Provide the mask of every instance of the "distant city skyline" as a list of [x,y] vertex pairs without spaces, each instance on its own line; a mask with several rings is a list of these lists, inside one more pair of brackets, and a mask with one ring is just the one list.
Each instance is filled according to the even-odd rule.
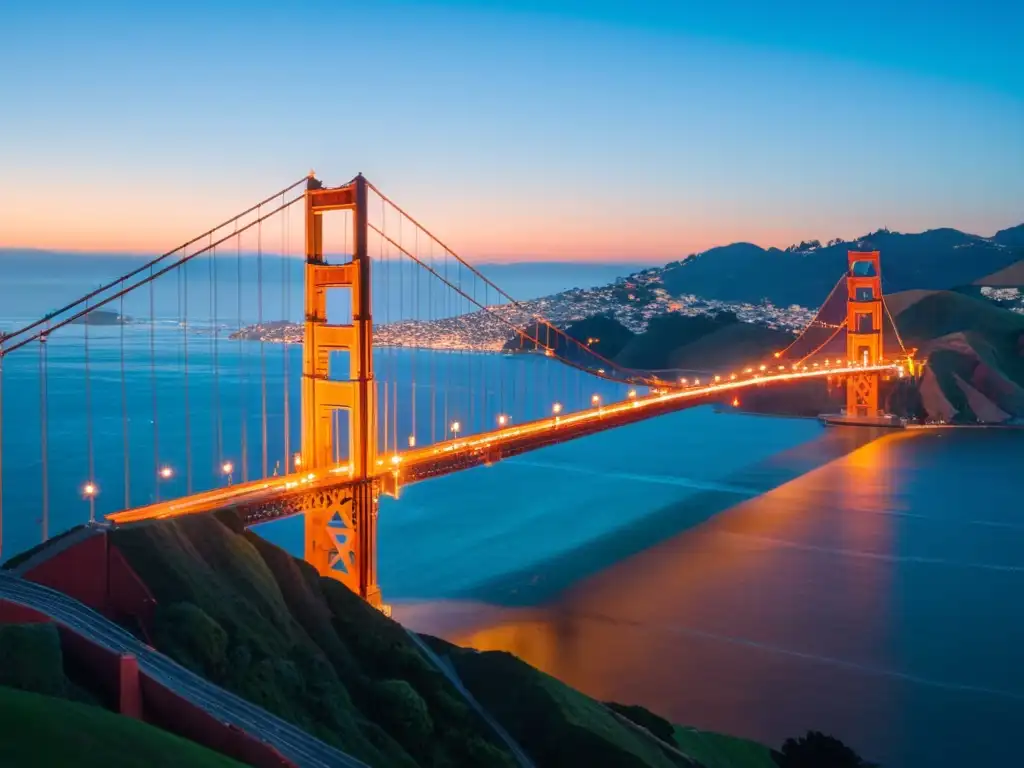
[[520,260],[661,263],[738,240],[781,248],[804,239],[849,239],[884,226],[911,233],[945,225],[987,237],[1024,219],[1024,74],[1012,38],[1024,21],[1023,9],[956,0],[939,11],[916,0],[887,4],[870,0],[851,12],[787,2],[731,4],[728,9],[686,2],[480,1],[341,3],[249,3],[244,14],[225,3],[179,3],[166,9],[111,2],[82,5],[58,0],[44,7],[26,3],[0,11],[0,65],[11,75],[0,81],[0,248],[151,254],[162,252],[311,170],[332,186],[361,172],[460,252],[473,260],[497,263]]

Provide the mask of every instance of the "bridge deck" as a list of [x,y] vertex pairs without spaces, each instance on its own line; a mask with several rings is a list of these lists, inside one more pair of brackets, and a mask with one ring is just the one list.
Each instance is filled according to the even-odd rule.
[[[401,486],[496,461],[526,452],[661,415],[713,402],[741,390],[799,380],[866,372],[898,372],[902,367],[894,362],[872,366],[837,367],[763,375],[649,395],[561,416],[555,416],[468,437],[455,439],[377,459],[376,474],[391,493]],[[324,470],[296,473],[238,484],[108,515],[109,520],[120,524],[209,512],[231,507],[239,508],[248,523],[300,514],[300,506],[288,504],[289,499],[352,484],[352,476],[347,464]]]

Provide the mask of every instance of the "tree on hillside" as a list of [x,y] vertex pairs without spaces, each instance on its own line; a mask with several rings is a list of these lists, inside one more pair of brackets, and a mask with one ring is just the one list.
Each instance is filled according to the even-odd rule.
[[787,739],[779,752],[772,755],[779,768],[870,768],[870,764],[865,762],[856,752],[837,739],[817,731],[809,731],[805,737]]

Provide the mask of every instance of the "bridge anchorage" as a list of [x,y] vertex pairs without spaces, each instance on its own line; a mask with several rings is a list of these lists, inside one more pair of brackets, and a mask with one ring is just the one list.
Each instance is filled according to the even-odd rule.
[[[303,516],[303,556],[320,574],[338,581],[386,613],[378,581],[377,526],[381,499],[405,485],[491,463],[546,446],[702,404],[737,401],[743,390],[819,379],[846,382],[845,423],[887,424],[879,409],[883,381],[914,369],[883,300],[879,253],[850,253],[848,266],[814,319],[783,352],[735,371],[684,378],[626,368],[603,356],[591,339],[575,339],[531,306],[517,302],[359,175],[339,187],[325,187],[312,173],[197,237],[0,338],[0,525],[13,512],[22,531],[38,520],[41,540],[99,515],[118,525],[231,509],[246,526],[295,515]],[[475,353],[501,350],[510,337],[534,354],[513,361]]]

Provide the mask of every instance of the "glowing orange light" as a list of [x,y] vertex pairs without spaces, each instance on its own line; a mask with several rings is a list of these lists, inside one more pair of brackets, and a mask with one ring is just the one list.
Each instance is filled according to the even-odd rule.
[[508,417],[505,414],[499,415],[497,419],[499,426],[505,426],[508,421]]
[[296,453],[293,458],[293,463],[296,468],[300,467],[302,463],[301,454]]
[[562,410],[562,406],[560,403],[556,402],[555,404],[554,402],[552,409],[554,414],[559,414]]
[[740,403],[738,397],[734,397],[732,404],[733,407],[739,407]]

